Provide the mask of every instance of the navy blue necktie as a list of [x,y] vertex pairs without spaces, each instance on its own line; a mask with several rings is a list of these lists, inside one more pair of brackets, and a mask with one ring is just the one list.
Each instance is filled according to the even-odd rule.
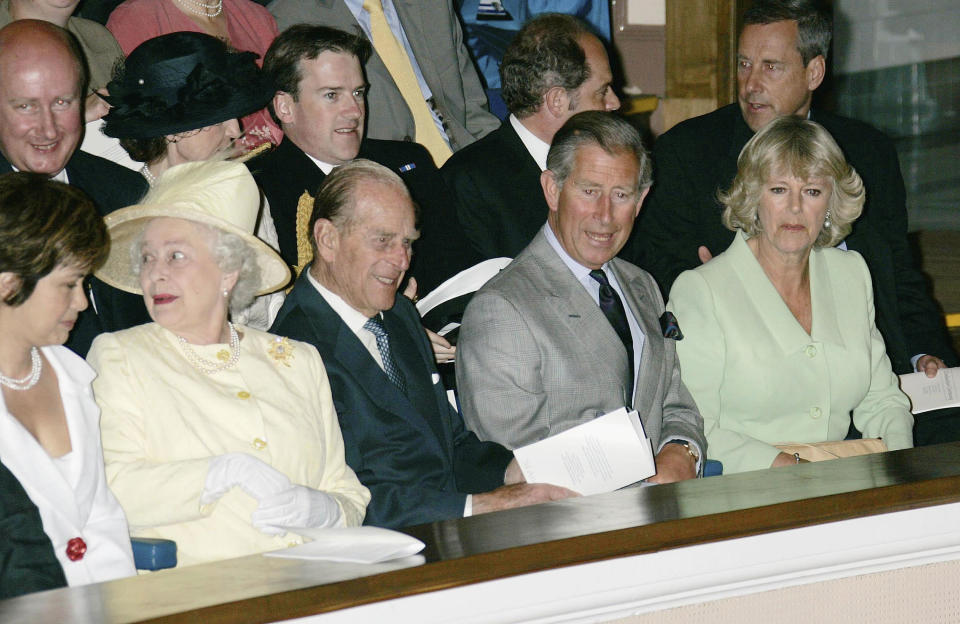
[[628,389],[632,392],[634,369],[633,341],[626,314],[622,301],[616,292],[611,286],[605,273],[602,269],[590,270],[590,276],[599,283],[599,306],[610,324],[622,342],[628,358],[629,382]]
[[393,356],[390,348],[388,335],[378,315],[367,320],[363,327],[374,334],[381,357],[385,373],[390,380],[401,392],[405,394],[406,390],[405,378],[402,371],[398,366]]

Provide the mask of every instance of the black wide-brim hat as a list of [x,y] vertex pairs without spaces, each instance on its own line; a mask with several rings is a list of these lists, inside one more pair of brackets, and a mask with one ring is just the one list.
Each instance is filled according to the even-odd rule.
[[146,139],[203,128],[246,115],[263,108],[274,94],[269,81],[255,63],[258,54],[234,51],[220,40],[207,34],[192,32],[175,32],[147,40],[132,51],[107,87],[109,95],[104,98],[113,107],[106,116],[103,131],[107,136],[119,138]]

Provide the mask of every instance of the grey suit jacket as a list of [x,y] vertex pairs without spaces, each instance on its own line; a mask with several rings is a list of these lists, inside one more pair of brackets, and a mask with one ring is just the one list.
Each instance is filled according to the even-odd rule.
[[[438,109],[447,125],[447,130],[454,152],[500,126],[499,120],[487,110],[486,97],[466,47],[461,29],[450,0],[392,0],[425,81],[431,90]],[[374,51],[365,68],[367,80],[370,84],[367,100],[369,110],[366,125],[366,137],[389,140],[414,140],[415,124],[409,109],[382,60]],[[268,5],[281,31],[296,23],[310,23],[321,24],[350,32],[360,29],[356,19],[342,0],[275,0]]]
[[703,422],[694,401],[682,383],[673,340],[663,338],[658,319],[665,309],[659,289],[650,274],[627,262],[616,258],[609,263],[645,336],[635,393],[629,398],[627,359],[622,344],[600,309],[555,252],[541,231],[512,263],[477,292],[466,309],[458,341],[457,383],[466,424],[482,439],[496,441],[511,449],[532,443],[631,403],[638,412],[655,451],[664,442],[681,436],[697,443],[703,455],[706,450]]

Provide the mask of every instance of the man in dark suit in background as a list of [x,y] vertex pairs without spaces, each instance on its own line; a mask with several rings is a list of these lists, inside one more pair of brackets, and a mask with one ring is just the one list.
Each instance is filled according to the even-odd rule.
[[[0,30],[0,174],[15,170],[38,173],[79,188],[92,197],[101,215],[135,203],[146,192],[146,182],[139,174],[101,158],[79,151],[78,146],[83,132],[83,98],[87,78],[82,53],[72,34],[50,23],[34,20],[18,20]],[[94,278],[90,278],[89,289],[93,305],[80,313],[66,345],[84,357],[94,337],[104,331],[117,331],[149,320],[142,298],[115,289]]]
[[[912,259],[906,238],[907,220],[904,185],[895,148],[889,138],[867,124],[810,108],[813,93],[823,80],[832,27],[830,19],[809,0],[759,0],[745,14],[738,49],[738,102],[680,124],[657,139],[654,152],[656,183],[652,189],[634,239],[623,256],[652,272],[666,294],[677,276],[726,249],[735,235],[723,226],[716,190],[728,188],[736,173],[738,154],[754,132],[779,115],[799,115],[822,124],[834,137],[864,181],[867,195],[864,210],[844,244],[862,255],[871,272],[875,293],[876,323],[883,336],[894,371],[899,374],[922,370],[932,377],[940,367],[957,364],[940,313]],[[949,426],[949,438],[930,438],[921,418],[915,431],[918,443],[960,437],[960,422]]]
[[272,331],[315,345],[324,360],[344,438],[347,462],[372,494],[364,523],[388,527],[398,527],[519,506],[565,497],[570,491],[552,486],[526,484],[511,452],[498,444],[479,441],[450,406],[416,310],[408,299],[396,293],[410,262],[412,243],[417,237],[414,206],[401,179],[389,169],[361,158],[331,172],[318,192],[310,223],[314,262],[300,276],[275,321]]
[[604,45],[582,23],[568,15],[546,14],[537,17],[524,26],[506,50],[501,67],[502,93],[511,114],[499,129],[457,153],[445,164],[441,172],[455,198],[458,217],[468,239],[483,258],[514,257],[531,241],[546,219],[548,211],[540,184],[540,174],[546,167],[546,155],[555,132],[575,113],[586,110],[617,110],[620,104],[611,87],[612,75]]
[[412,142],[364,139],[366,84],[361,66],[370,56],[370,44],[358,36],[324,26],[303,24],[289,28],[280,34],[266,53],[263,69],[277,90],[269,108],[284,131],[284,139],[275,150],[250,160],[247,165],[268,199],[278,235],[281,255],[291,266],[302,268],[310,257],[309,234],[305,229],[317,187],[333,169],[360,156],[382,164],[401,176],[421,210],[422,239],[418,244],[418,259],[411,271],[424,293],[477,260],[464,240],[452,211],[449,195],[429,154],[421,145]]

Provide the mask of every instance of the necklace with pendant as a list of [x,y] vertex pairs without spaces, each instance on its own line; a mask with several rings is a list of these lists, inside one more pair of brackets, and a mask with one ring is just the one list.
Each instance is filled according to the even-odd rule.
[[229,344],[230,354],[228,358],[219,362],[213,362],[202,357],[194,351],[188,342],[180,336],[176,336],[182,349],[187,360],[200,372],[208,375],[213,374],[232,367],[238,362],[240,355],[240,343],[239,335],[233,324],[228,322],[230,338]]

